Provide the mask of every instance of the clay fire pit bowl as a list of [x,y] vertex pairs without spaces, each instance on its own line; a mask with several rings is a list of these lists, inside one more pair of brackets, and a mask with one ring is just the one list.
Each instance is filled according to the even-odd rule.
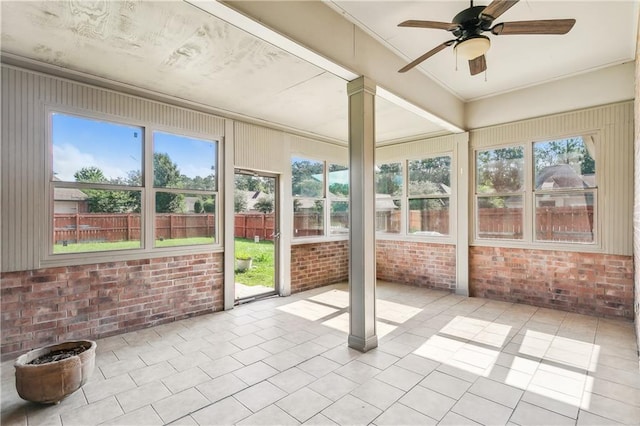
[[[58,403],[67,396],[74,392],[87,382],[95,367],[95,356],[96,342],[88,340],[69,341],[33,350],[18,357],[15,363],[16,386],[19,396],[23,399],[34,402],[43,403]],[[66,358],[40,364],[28,364],[34,360],[56,351],[72,350],[80,346],[88,348],[80,353]]]

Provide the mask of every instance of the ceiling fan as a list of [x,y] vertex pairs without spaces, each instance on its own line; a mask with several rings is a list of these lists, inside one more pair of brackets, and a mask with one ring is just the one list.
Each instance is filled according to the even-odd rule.
[[470,7],[460,12],[453,18],[452,23],[417,20],[407,20],[397,25],[403,27],[442,29],[450,32],[456,37],[437,46],[416,59],[398,71],[404,73],[445,48],[454,45],[455,53],[468,61],[471,75],[475,75],[487,69],[485,54],[490,46],[490,39],[481,33],[488,32],[496,36],[504,35],[553,34],[559,35],[568,33],[576,23],[575,19],[559,19],[505,22],[494,24],[492,23],[520,0],[494,0],[487,6],[474,6],[471,0]]

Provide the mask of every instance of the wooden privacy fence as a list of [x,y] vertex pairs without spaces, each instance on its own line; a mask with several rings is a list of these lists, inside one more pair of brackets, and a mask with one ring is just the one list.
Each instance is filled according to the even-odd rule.
[[[82,213],[78,214],[54,214],[54,243],[66,243],[112,242],[119,241],[140,240],[141,232],[140,223],[140,214],[98,213]],[[156,238],[161,239],[187,238],[213,236],[215,229],[215,218],[213,214],[156,214]]]
[[274,214],[272,213],[265,214],[261,213],[239,213],[235,215],[234,233],[235,237],[253,239],[257,236],[262,240],[273,240],[274,226]]
[[[81,214],[54,214],[54,243],[97,242],[106,242],[140,240],[140,214],[79,213]],[[538,240],[550,241],[593,242],[593,206],[579,207],[541,207],[536,210],[536,236]],[[169,239],[213,236],[215,229],[215,216],[211,214],[156,214],[156,238]],[[523,233],[522,208],[484,208],[479,211],[478,234],[484,238],[503,238],[510,239],[521,238]],[[262,240],[272,240],[274,231],[274,213],[237,213],[235,217],[235,237],[253,239],[256,235]],[[449,234],[449,210],[420,211],[413,210],[409,212],[409,232],[427,231],[438,232],[445,235]],[[323,215],[318,213],[296,213],[294,215],[294,236],[310,236],[323,234]],[[400,211],[389,211],[376,213],[376,230],[391,232],[400,232]],[[343,228],[348,225],[348,212],[332,214],[331,225]]]

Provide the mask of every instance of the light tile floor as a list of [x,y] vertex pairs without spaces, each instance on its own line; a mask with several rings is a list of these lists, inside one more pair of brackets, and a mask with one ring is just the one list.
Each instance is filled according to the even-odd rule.
[[603,319],[528,306],[458,296],[444,292],[379,282],[377,291],[379,347],[365,355],[346,347],[348,294],[346,284],[324,287],[285,298],[271,298],[238,307],[231,311],[211,314],[109,338],[98,340],[97,368],[89,383],[57,406],[40,406],[20,400],[14,390],[12,362],[2,364],[2,425],[186,425],[235,424],[247,425],[330,424],[352,425],[361,424],[390,425],[532,424],[553,425],[640,424],[640,377],[633,326],[630,322]]

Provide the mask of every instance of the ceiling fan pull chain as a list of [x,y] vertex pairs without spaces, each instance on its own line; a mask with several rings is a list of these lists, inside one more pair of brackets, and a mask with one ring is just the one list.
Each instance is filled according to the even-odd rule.
[[487,82],[487,70],[485,67],[484,76],[484,81]]
[[458,71],[458,53],[456,49],[454,49],[455,59],[455,71]]

